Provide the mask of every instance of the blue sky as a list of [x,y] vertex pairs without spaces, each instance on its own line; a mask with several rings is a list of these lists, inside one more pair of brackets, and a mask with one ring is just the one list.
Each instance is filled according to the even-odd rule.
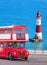
[[[0,20],[1,24],[0,25],[6,25],[17,24],[23,24],[23,21],[25,26],[27,22],[27,25],[32,25],[32,22],[35,22],[36,13],[38,10],[41,11],[41,15],[46,19],[47,14],[46,16],[47,10],[47,6],[46,8],[47,4],[46,2],[47,2],[46,0],[45,1],[41,0],[42,1],[38,0],[1,0],[0,3]],[[3,23],[4,21],[4,24]]]
[[29,35],[31,38],[34,37],[35,33],[36,23],[36,15],[37,11],[40,11],[41,12],[42,20],[42,27],[43,37],[46,41],[47,39],[47,0],[0,0],[0,26],[4,25],[2,26],[9,25],[17,24],[22,25],[26,25],[28,28]]
[[[47,22],[47,14],[46,16],[47,12],[47,1],[45,0],[46,1],[42,0],[41,1],[39,0],[0,0],[0,25],[8,25],[19,24],[28,26],[29,30],[29,31],[32,35],[34,33],[32,33],[34,29],[35,32],[35,27],[36,23],[35,25],[36,21],[36,17],[35,19],[36,15],[36,12],[39,10],[41,12],[42,18],[42,25],[45,26],[44,24],[46,23],[47,25],[46,20]],[[32,28],[33,28],[33,29],[32,30]],[[31,33],[31,31],[32,31],[32,32]]]
[[[47,1],[45,0],[46,1],[42,0],[41,1],[39,0],[0,0],[0,26],[5,25],[11,25],[15,24],[26,25],[28,28],[30,34],[29,34],[31,37],[35,34],[32,32],[35,32],[36,18],[35,19],[37,11],[39,10],[41,12],[42,18],[42,24],[44,28],[45,24],[44,26],[45,22],[47,24],[46,22],[47,18],[47,14],[46,16],[47,12]],[[47,29],[46,26],[45,28]]]

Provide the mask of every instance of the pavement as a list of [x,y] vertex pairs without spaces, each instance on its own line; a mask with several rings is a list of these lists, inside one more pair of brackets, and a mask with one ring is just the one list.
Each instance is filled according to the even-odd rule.
[[27,61],[20,59],[15,59],[11,61],[11,60],[4,59],[0,59],[0,65],[47,65],[47,55],[37,54],[32,54],[31,56],[30,54]]

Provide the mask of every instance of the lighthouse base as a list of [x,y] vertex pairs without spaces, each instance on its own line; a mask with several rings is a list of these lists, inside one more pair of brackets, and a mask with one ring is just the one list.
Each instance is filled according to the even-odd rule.
[[36,36],[32,39],[30,39],[30,42],[41,42],[42,40],[42,38]]
[[41,39],[31,39],[31,42],[41,42],[43,40]]

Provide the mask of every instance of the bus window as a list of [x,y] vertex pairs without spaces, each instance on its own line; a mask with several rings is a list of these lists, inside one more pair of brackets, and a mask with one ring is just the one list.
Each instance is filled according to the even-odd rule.
[[4,33],[7,33],[8,31],[9,30],[4,30]]
[[4,33],[11,33],[13,31],[10,29],[6,30],[4,30]]
[[13,43],[11,42],[9,42],[8,45],[8,47],[12,47]]
[[20,48],[20,43],[15,43],[14,41],[13,46],[13,48]]
[[17,46],[17,44],[15,43],[13,43],[13,48],[16,48]]
[[22,31],[22,33],[26,33],[27,31],[28,30],[24,29],[20,31]]
[[21,43],[20,46],[21,47],[25,47],[25,43]]
[[3,47],[3,43],[0,43],[0,47]]
[[12,29],[10,29],[9,28],[8,33],[12,33]]
[[3,33],[3,30],[0,30],[0,33]]
[[14,33],[20,33],[20,30],[14,30]]
[[3,47],[7,47],[7,44],[5,43],[3,43]]

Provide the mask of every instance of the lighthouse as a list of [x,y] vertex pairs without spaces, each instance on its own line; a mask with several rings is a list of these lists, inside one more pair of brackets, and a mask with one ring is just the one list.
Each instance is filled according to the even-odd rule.
[[42,29],[41,22],[41,18],[42,18],[40,14],[40,11],[37,12],[36,21],[36,37],[35,35],[36,39],[37,39],[41,41],[42,39]]
[[41,19],[42,18],[40,14],[40,11],[37,12],[36,21],[36,28],[35,37],[32,39],[30,39],[31,42],[35,42],[42,41],[42,30]]

